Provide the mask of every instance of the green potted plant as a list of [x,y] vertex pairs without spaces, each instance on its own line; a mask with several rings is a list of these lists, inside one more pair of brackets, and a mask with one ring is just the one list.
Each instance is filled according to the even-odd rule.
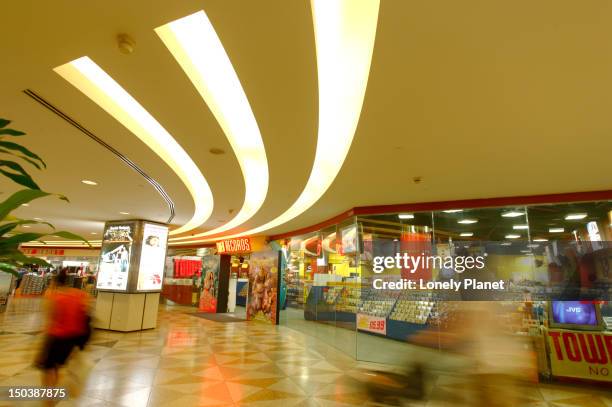
[[[37,155],[25,147],[14,141],[16,137],[23,137],[26,133],[7,127],[11,121],[0,118],[0,174],[25,188],[16,192],[0,203],[0,271],[6,272],[16,275],[19,268],[31,264],[50,266],[45,260],[24,254],[18,249],[21,244],[32,241],[38,241],[45,236],[53,235],[73,240],[81,240],[89,244],[87,240],[75,234],[64,231],[55,231],[53,225],[47,222],[17,218],[10,214],[22,205],[43,197],[54,195],[58,198],[68,202],[68,199],[64,196],[43,191],[19,162],[23,162],[39,170],[46,168],[44,161]],[[17,227],[28,224],[44,224],[50,227],[50,233],[27,233],[15,231]]]

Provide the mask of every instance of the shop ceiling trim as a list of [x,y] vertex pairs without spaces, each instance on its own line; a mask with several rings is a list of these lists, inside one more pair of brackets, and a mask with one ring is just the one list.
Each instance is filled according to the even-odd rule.
[[190,231],[204,223],[211,215],[213,207],[213,196],[208,183],[197,166],[186,152],[162,125],[150,114],[124,89],[89,57],[85,56],[55,68],[54,71],[65,79],[102,108],[135,135],[158,155],[177,175],[185,185],[190,193],[194,202],[195,208],[192,218],[185,224],[169,233],[174,235]]
[[191,236],[173,238],[174,241],[214,235],[227,231],[240,225],[255,215],[264,203],[269,185],[269,174],[267,158],[261,134],[246,95],[232,64],[212,24],[203,10],[154,29],[158,35],[177,61],[208,106],[223,130],[238,160],[245,183],[245,196],[243,206],[233,219],[218,228]]
[[[311,0],[315,39],[318,76],[319,106],[318,136],[315,160],[307,184],[296,201],[281,215],[265,224],[250,230],[224,238],[257,234],[283,224],[295,218],[307,210],[318,201],[331,185],[339,172],[350,148],[356,129],[361,111],[367,85],[375,39],[379,7],[379,1],[329,0]],[[211,241],[215,239],[192,240],[188,243]]]

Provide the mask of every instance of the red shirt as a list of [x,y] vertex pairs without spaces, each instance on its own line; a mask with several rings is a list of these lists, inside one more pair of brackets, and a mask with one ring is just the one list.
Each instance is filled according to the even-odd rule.
[[52,336],[63,338],[72,337],[83,335],[86,331],[87,299],[87,294],[80,290],[73,288],[58,288],[47,293],[47,298],[51,309],[47,333]]

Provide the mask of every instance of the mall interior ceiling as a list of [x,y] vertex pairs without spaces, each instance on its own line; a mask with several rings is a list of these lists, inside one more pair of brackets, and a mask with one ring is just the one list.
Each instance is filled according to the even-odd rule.
[[[166,222],[170,214],[167,203],[144,177],[81,130],[85,129],[129,159],[163,187],[175,205],[174,228],[192,218],[195,203],[183,182],[157,155],[114,118],[56,73],[53,69],[83,56],[90,57],[127,91],[176,139],[206,177],[215,200],[211,217],[191,234],[215,228],[230,221],[245,203],[245,181],[234,151],[216,118],[154,30],[158,27],[204,9],[239,78],[263,139],[269,172],[269,187],[262,208],[234,231],[248,230],[275,218],[297,199],[309,178],[316,152],[319,105],[316,46],[310,2],[276,0],[245,2],[212,1],[114,0],[98,2],[6,0],[2,8],[2,63],[0,67],[0,116],[12,120],[11,126],[27,133],[22,142],[45,159],[48,169],[32,173],[43,189],[68,195],[70,204],[47,197],[17,211],[20,217],[37,217],[87,237],[100,236],[105,220],[137,218]],[[416,2],[381,0],[367,88],[355,136],[341,170],[326,193],[302,215],[265,232],[275,234],[306,227],[358,206],[608,190],[612,187],[609,169],[612,135],[612,1],[559,2],[554,0],[501,2],[466,1]],[[83,128],[77,128],[23,91],[30,90]],[[118,36],[124,33],[131,41],[128,53],[118,47]],[[17,188],[2,180],[5,195]],[[94,180],[97,186],[83,184],[81,180]]]

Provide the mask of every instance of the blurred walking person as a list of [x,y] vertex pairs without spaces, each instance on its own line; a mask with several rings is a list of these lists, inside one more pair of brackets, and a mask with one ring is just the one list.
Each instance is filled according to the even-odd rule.
[[75,347],[83,348],[91,333],[88,314],[89,300],[87,294],[83,291],[67,286],[68,277],[66,269],[62,269],[55,278],[53,286],[46,292],[47,322],[44,342],[36,364],[43,370],[43,387],[56,387],[59,382],[59,368],[65,365]]

